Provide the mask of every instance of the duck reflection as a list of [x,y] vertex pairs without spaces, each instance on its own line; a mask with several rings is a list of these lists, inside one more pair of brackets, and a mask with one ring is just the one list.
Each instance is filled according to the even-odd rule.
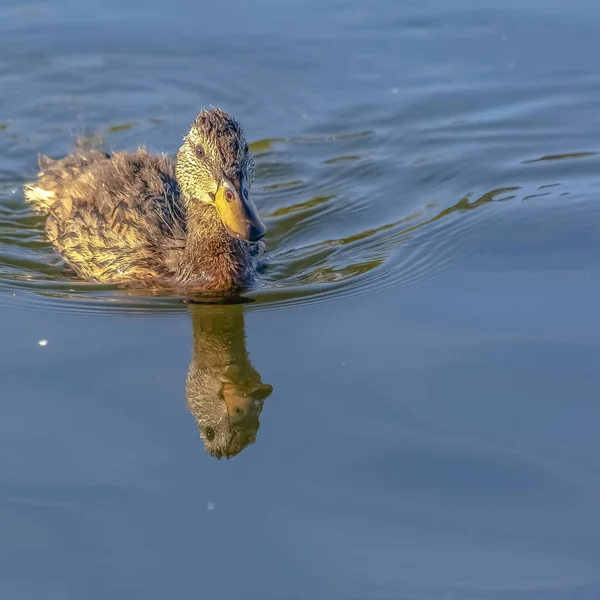
[[260,375],[250,362],[246,347],[243,311],[243,305],[199,305],[191,305],[191,313],[193,324],[193,355],[187,378],[186,393],[188,408],[197,420],[206,451],[218,458],[235,456],[248,445],[255,442],[259,425],[259,416],[262,410],[264,400],[272,393],[272,386],[262,383]]

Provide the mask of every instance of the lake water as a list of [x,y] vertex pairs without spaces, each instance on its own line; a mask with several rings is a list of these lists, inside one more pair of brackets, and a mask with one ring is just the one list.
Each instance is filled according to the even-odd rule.
[[[324,0],[188,2],[2,0],[0,18],[0,597],[13,600],[212,598],[221,599],[589,600],[600,598],[600,335],[598,308],[600,293],[600,5],[589,0],[423,0]],[[24,204],[22,185],[35,175],[37,152],[57,157],[71,151],[76,135],[101,136],[107,148],[174,153],[199,107],[222,106],[243,124],[258,162],[254,196],[268,226],[269,265],[258,288],[243,305],[189,305],[176,298],[144,297],[71,279],[43,235],[43,221]],[[213,418],[215,426],[201,437],[198,422]],[[225,404],[240,419],[223,417]],[[225,373],[232,389],[219,390]]]

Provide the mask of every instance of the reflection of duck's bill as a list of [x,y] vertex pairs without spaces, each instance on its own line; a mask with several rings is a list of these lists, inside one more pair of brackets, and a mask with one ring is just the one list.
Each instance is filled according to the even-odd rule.
[[257,419],[263,402],[273,391],[273,387],[269,384],[257,383],[240,385],[235,383],[225,381],[222,386],[221,393],[226,405],[228,415],[233,422],[240,422],[253,418]]
[[261,221],[256,207],[246,187],[242,182],[238,187],[224,177],[215,195],[215,205],[225,228],[232,237],[250,242],[257,242],[266,234],[266,227]]
[[273,390],[273,385],[260,383],[252,389],[250,393],[253,398],[259,400],[263,400],[270,396]]

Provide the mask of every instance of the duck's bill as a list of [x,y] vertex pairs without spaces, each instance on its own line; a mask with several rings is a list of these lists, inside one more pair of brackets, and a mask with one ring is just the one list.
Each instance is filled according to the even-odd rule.
[[250,197],[244,198],[236,187],[227,181],[220,185],[215,196],[215,204],[223,224],[230,235],[235,238],[250,242],[256,242],[262,238],[266,232],[266,228],[259,218],[258,211],[254,203]]

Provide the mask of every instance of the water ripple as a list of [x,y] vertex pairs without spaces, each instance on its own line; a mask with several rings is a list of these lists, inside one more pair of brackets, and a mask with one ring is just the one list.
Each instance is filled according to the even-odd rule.
[[[362,229],[360,218],[345,223],[346,234],[338,237],[314,236],[315,224],[322,232],[333,233],[345,198],[338,195],[320,196],[279,207],[267,214],[266,220],[269,226],[269,262],[258,289],[248,294],[248,298],[259,309],[273,308],[376,292],[392,287],[408,286],[426,277],[433,277],[447,266],[466,245],[468,232],[493,215],[484,205],[513,199],[519,187],[505,187],[488,192],[476,198],[466,195],[445,209],[432,204],[400,216],[397,220]],[[43,219],[30,213],[28,208],[13,202],[0,205],[0,290],[5,291],[0,302],[12,308],[43,307],[62,310],[104,312],[118,311],[147,312],[157,310],[177,311],[183,308],[185,299],[177,296],[119,289],[113,286],[85,283],[68,274],[60,259],[44,239]],[[529,193],[523,200],[534,197]]]
[[[597,171],[598,154],[589,147],[584,151],[525,153],[522,131],[527,110],[500,111],[497,104],[503,100],[495,95],[490,110],[475,110],[466,117],[455,91],[453,112],[439,111],[433,120],[409,104],[385,113],[366,104],[333,116],[319,124],[314,118],[292,136],[276,135],[252,142],[257,164],[257,180],[253,194],[268,226],[268,260],[259,285],[244,297],[259,311],[403,288],[447,270],[455,261],[472,253],[475,241],[492,227],[503,206],[509,206],[516,223],[522,203],[538,203],[546,210],[575,210],[578,187]],[[35,159],[32,140],[48,139],[50,147],[56,147],[56,132],[49,130],[23,145],[18,127],[10,125],[16,141],[7,146],[7,158],[0,172],[0,305],[9,309],[44,309],[109,313],[125,311],[135,313],[184,310],[186,299],[163,292],[142,292],[82,282],[69,273],[45,238],[42,218],[33,214],[23,199],[22,184],[32,176]],[[143,124],[143,130],[162,132],[165,125],[162,116],[149,114],[135,120],[121,119],[98,128],[100,137],[127,136]],[[494,123],[502,123],[504,136],[481,137],[483,132],[496,130]],[[484,152],[494,160],[477,160]],[[552,106],[552,97],[545,97],[544,106]],[[540,139],[532,137],[536,150],[540,148]],[[539,125],[531,123],[528,131],[538,131]],[[529,97],[522,102],[536,102]]]

